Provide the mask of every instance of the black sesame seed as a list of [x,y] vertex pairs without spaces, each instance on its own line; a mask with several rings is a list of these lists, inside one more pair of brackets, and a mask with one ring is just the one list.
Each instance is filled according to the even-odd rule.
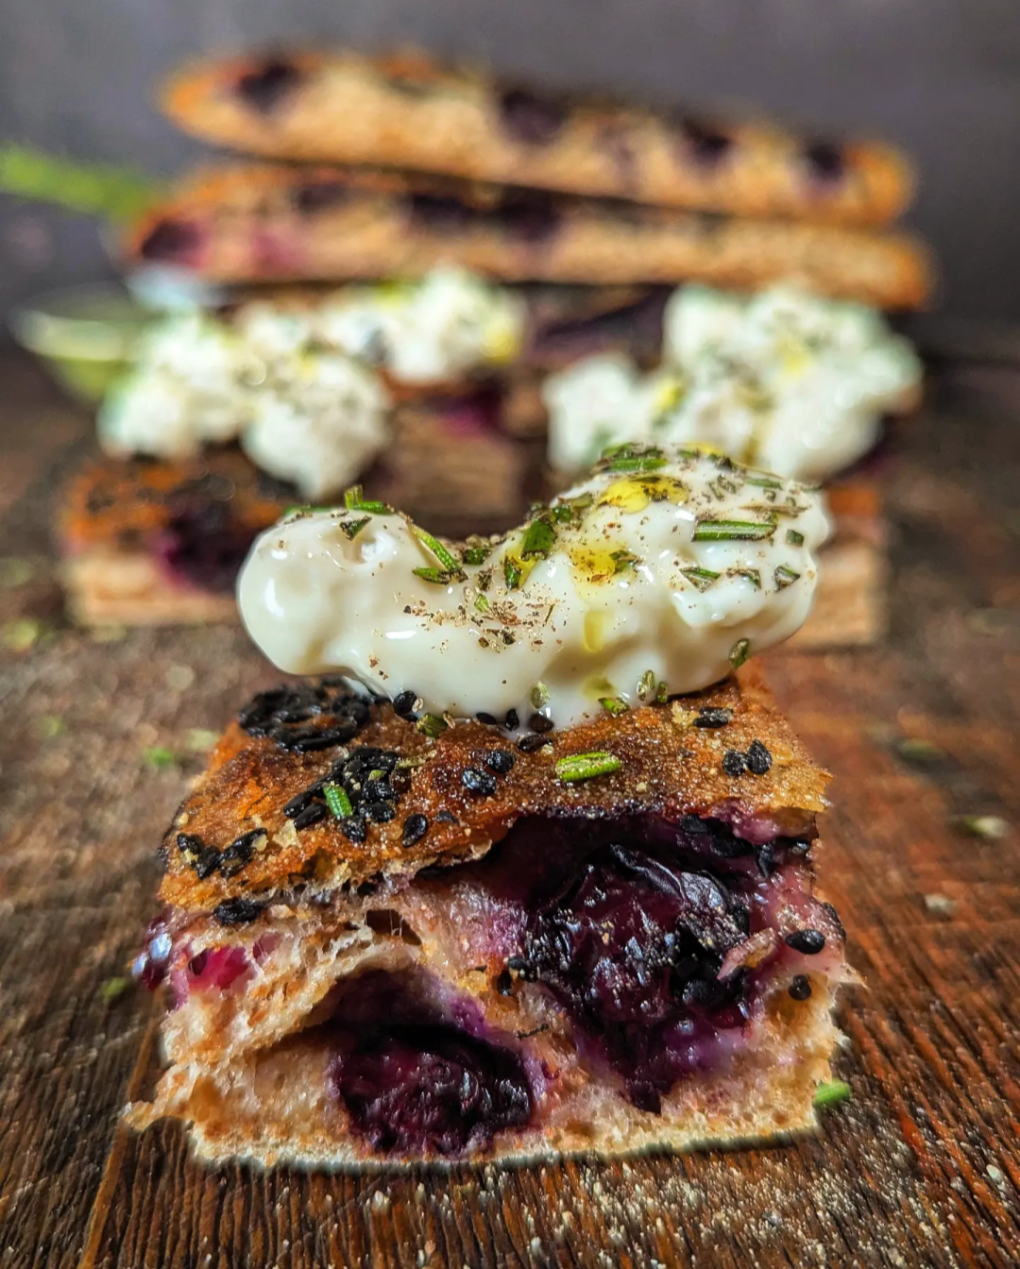
[[393,700],[393,707],[394,711],[397,715],[406,719],[413,720],[414,716],[414,706],[417,699],[417,694],[409,690],[405,690],[397,695]]
[[725,708],[705,707],[699,711],[698,717],[694,721],[695,727],[713,729],[725,727],[732,719],[733,715],[732,710]]
[[282,746],[298,753],[313,752],[334,746],[352,738],[359,729],[354,719],[340,723],[336,726],[315,731],[312,735],[302,737],[296,742],[292,741],[288,746]]
[[411,774],[409,770],[405,768],[398,768],[394,770],[389,778],[389,782],[393,797],[398,796],[405,792],[410,787],[411,781]]
[[515,764],[515,756],[507,749],[498,749],[490,752],[485,759],[486,765],[490,770],[499,774],[507,774]]
[[221,862],[221,853],[213,847],[204,847],[199,853],[192,865],[198,880],[205,880],[219,869]]
[[499,725],[497,719],[489,713],[485,712],[478,712],[475,716],[477,721],[489,726]]
[[794,950],[809,955],[814,955],[822,951],[826,942],[825,935],[819,930],[812,928],[806,928],[789,933],[785,939],[785,943]]
[[553,729],[554,725],[553,721],[540,713],[534,713],[529,717],[528,724],[533,731],[539,733],[544,733]]
[[222,902],[214,908],[213,914],[219,923],[225,925],[235,925],[249,923],[257,918],[263,909],[263,905],[253,900],[240,897],[226,900]]
[[530,753],[553,743],[552,739],[546,735],[534,734],[522,736],[518,742],[518,749],[523,752]]
[[771,753],[760,740],[756,739],[751,742],[746,755],[746,765],[751,772],[756,775],[764,775],[770,770],[773,761]]
[[314,793],[308,789],[297,794],[286,803],[283,808],[283,815],[287,818],[293,818],[297,816],[310,805],[314,797]]
[[505,717],[505,725],[508,730],[516,730],[520,724],[519,715],[516,709],[511,708],[507,713]]
[[366,781],[363,790],[363,797],[370,802],[380,802],[392,800],[394,794],[388,782],[382,779],[376,779]]
[[409,846],[421,839],[428,830],[428,818],[423,814],[413,814],[405,818],[402,829],[402,841],[404,846]]
[[455,824],[459,823],[455,815],[453,815],[449,810],[444,809],[439,811],[436,817],[438,822],[451,823]]
[[493,776],[476,768],[468,768],[463,773],[461,778],[463,786],[471,792],[480,796],[491,796],[496,792],[497,782]]
[[823,902],[821,906],[829,916],[841,938],[846,940],[846,933],[839,916],[834,906],[828,902]]
[[728,775],[733,776],[740,776],[746,770],[747,762],[744,754],[736,750],[726,750],[722,762],[723,771]]
[[845,174],[846,164],[844,153],[838,144],[824,141],[816,141],[804,146],[803,158],[811,178],[822,184],[833,184],[839,182]]
[[777,867],[776,848],[774,842],[767,842],[758,849],[757,863],[762,876],[770,877]]
[[537,975],[535,970],[531,963],[521,956],[511,956],[507,962],[507,968],[514,972],[527,981],[535,981]]
[[513,994],[513,979],[512,975],[508,969],[504,968],[499,974],[495,981],[495,987],[498,993],[504,996],[509,996]]
[[795,975],[790,982],[788,989],[788,993],[791,998],[797,1001],[803,1001],[809,999],[812,993],[811,983],[805,975]]
[[391,821],[396,815],[396,810],[390,802],[381,801],[367,804],[363,810],[364,815],[370,820],[376,823],[385,823]]
[[205,848],[205,844],[200,836],[194,834],[178,833],[176,838],[176,842],[179,850],[183,853],[191,853],[197,855]]
[[682,831],[687,834],[695,836],[700,836],[709,835],[711,832],[710,826],[700,817],[695,815],[685,815],[682,819],[680,825]]
[[340,830],[349,841],[360,844],[367,840],[367,824],[363,816],[357,815],[343,819],[339,823]]
[[266,835],[266,830],[262,828],[256,828],[236,838],[222,853],[220,860],[220,872],[227,877],[233,877],[252,860],[257,842]]
[[320,821],[326,816],[327,808],[323,803],[312,803],[293,818],[295,829],[300,830],[311,826]]

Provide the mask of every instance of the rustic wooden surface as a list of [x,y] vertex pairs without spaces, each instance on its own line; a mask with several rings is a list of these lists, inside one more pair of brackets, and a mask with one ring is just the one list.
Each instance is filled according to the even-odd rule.
[[[816,756],[838,774],[823,863],[825,887],[849,927],[851,955],[869,985],[846,996],[840,1015],[849,1043],[837,1062],[854,1099],[826,1115],[821,1135],[790,1146],[608,1164],[497,1170],[466,1167],[390,1178],[205,1171],[189,1161],[182,1132],[166,1126],[136,1138],[117,1125],[118,1107],[152,1075],[155,1002],[139,989],[105,1000],[103,986],[122,974],[153,904],[156,839],[200,758],[187,752],[188,728],[219,728],[245,693],[273,676],[236,629],[136,631],[103,643],[62,626],[46,529],[48,498],[86,442],[88,422],[64,405],[27,361],[0,362],[0,556],[34,563],[0,564],[0,700],[0,1269],[71,1265],[193,1269],[232,1266],[470,1266],[1005,1266],[1020,1263],[1020,778],[1020,597],[1018,483],[1020,372],[943,370],[925,416],[905,428],[877,471],[892,525],[891,635],[884,646],[825,656],[788,653],[772,657],[772,679]],[[1009,826],[1001,839],[964,836],[953,819],[966,814],[1000,816]],[[144,757],[156,745],[184,754],[174,767],[152,767]]]

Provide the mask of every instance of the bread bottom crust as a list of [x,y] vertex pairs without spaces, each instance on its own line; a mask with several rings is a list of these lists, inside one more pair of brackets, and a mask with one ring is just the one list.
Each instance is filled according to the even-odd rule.
[[174,586],[160,570],[156,561],[144,551],[122,551],[106,549],[86,551],[63,563],[62,574],[69,618],[77,625],[87,627],[110,625],[145,626],[233,623],[238,620],[235,597],[232,593],[226,595]]

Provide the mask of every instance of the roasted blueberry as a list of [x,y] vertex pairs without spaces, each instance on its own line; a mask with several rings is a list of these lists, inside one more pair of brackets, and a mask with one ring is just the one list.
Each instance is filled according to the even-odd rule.
[[678,128],[681,138],[682,154],[700,167],[713,168],[717,166],[729,155],[735,144],[733,138],[720,129],[696,119],[685,116],[678,121]]
[[509,88],[502,92],[499,103],[500,117],[506,131],[513,139],[527,145],[546,145],[553,141],[566,123],[569,112],[567,103],[563,98],[547,94],[540,94],[525,88]]
[[802,153],[805,166],[811,179],[821,185],[833,185],[842,180],[846,171],[846,161],[842,148],[832,142],[816,141],[805,146]]
[[293,90],[302,78],[301,71],[291,63],[279,58],[271,58],[261,65],[241,75],[236,84],[236,92],[248,105],[262,113],[271,113]]
[[160,262],[189,263],[202,245],[203,235],[201,228],[192,222],[171,218],[165,218],[157,222],[142,241],[139,247],[139,254],[143,259]]

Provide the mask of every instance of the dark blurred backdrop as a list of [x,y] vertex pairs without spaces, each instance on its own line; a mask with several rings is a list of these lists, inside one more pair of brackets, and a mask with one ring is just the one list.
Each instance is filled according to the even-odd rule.
[[[169,174],[201,155],[203,149],[176,134],[151,107],[154,83],[181,60],[206,51],[289,42],[349,41],[369,49],[414,41],[434,51],[483,56],[500,68],[559,84],[601,86],[671,102],[755,105],[820,131],[872,130],[903,144],[920,164],[923,187],[909,222],[933,242],[943,264],[942,308],[956,318],[1020,318],[1020,0],[342,0],[4,0],[0,7],[0,134],[79,157],[132,163]],[[0,308],[52,284],[101,276],[109,270],[99,232],[85,220],[0,199]]]

